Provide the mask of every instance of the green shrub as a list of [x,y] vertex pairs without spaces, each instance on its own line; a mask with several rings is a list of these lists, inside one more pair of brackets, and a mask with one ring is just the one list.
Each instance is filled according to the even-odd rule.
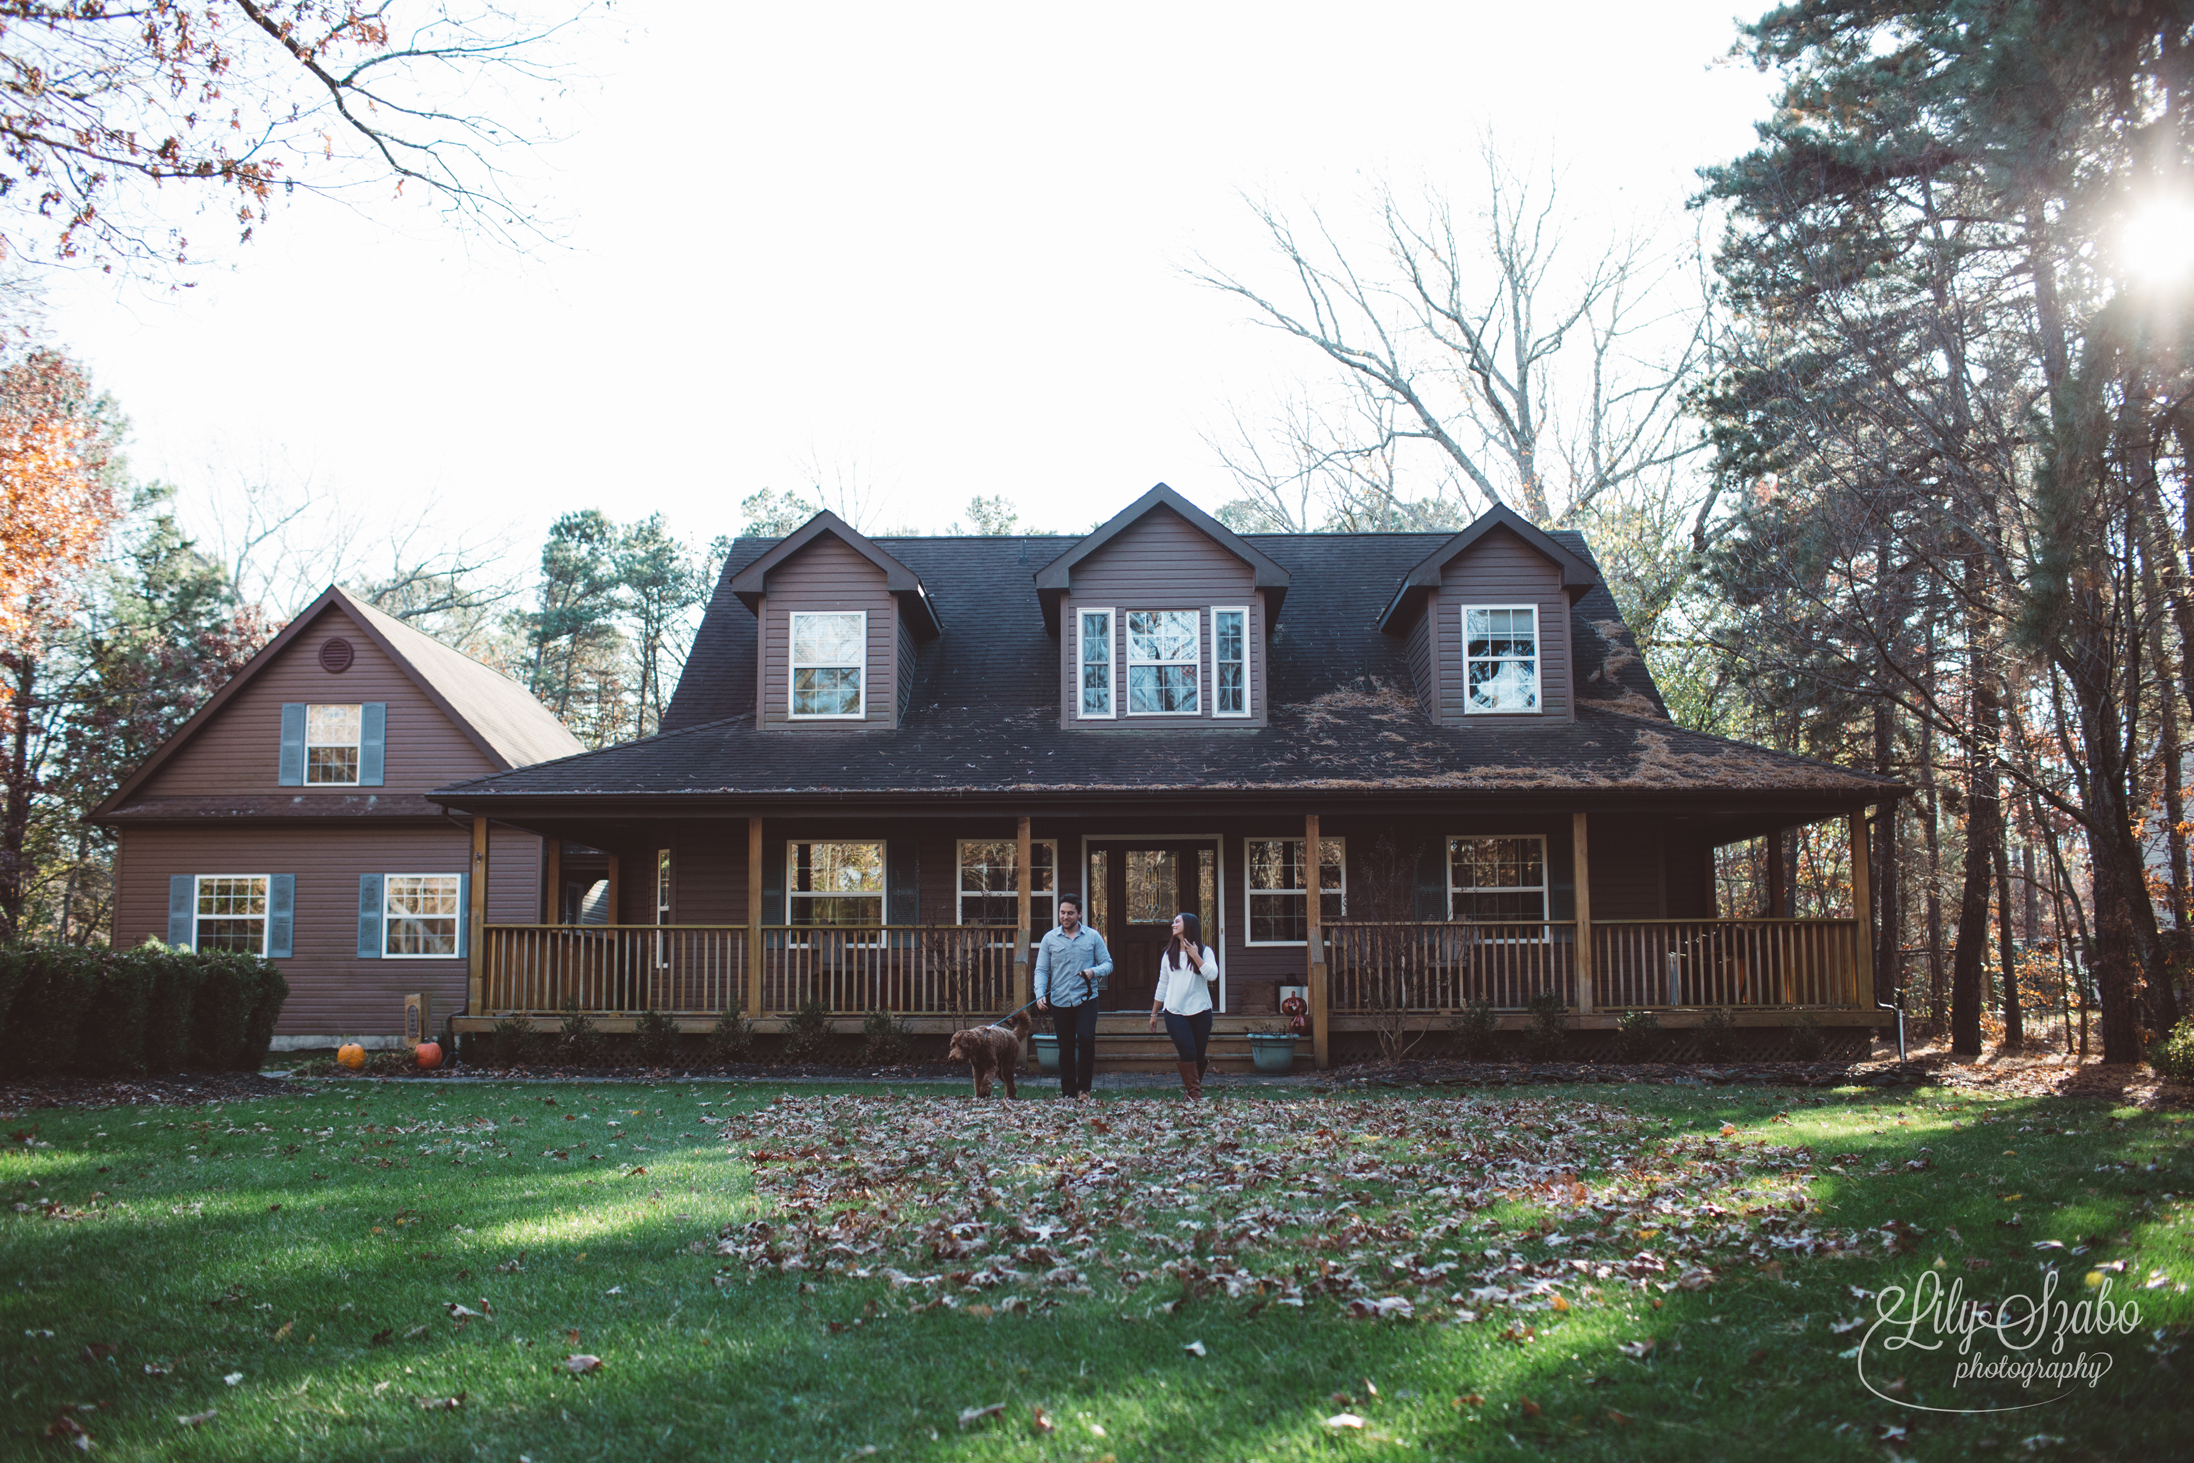
[[706,1041],[706,1051],[709,1062],[718,1064],[752,1061],[754,1051],[754,1026],[738,1009],[732,1008],[724,1011],[708,1034]]
[[909,1048],[909,1032],[904,1022],[884,1010],[873,1010],[864,1015],[864,1061],[877,1064],[894,1064],[904,1060]]
[[1661,1034],[1657,1015],[1648,1009],[1625,1012],[1618,1020],[1615,1041],[1616,1052],[1621,1062],[1632,1063],[1651,1061],[1658,1055],[1661,1044]]
[[274,963],[262,959],[255,961],[257,988],[241,1037],[235,1063],[237,1070],[257,1071],[264,1065],[282,1009],[290,992],[286,978]]
[[1568,1035],[1567,1021],[1568,1007],[1563,997],[1557,992],[1543,992],[1528,1001],[1529,1021],[1526,1036],[1527,1046],[1533,1059],[1541,1061],[1554,1060],[1562,1054]]
[[199,956],[206,974],[192,1009],[192,1038],[189,1065],[197,1070],[230,1070],[236,1066],[243,1046],[245,1029],[252,1015],[258,994],[254,957],[228,952],[215,952]]
[[505,1067],[534,1065],[540,1061],[541,1036],[530,1017],[523,1012],[511,1012],[499,1018],[492,1033],[486,1060]]
[[[26,963],[21,949],[0,946],[0,1032],[12,1032],[16,1029],[11,1020],[11,1009],[16,993],[25,979]],[[6,1070],[7,1057],[4,1050],[0,1050],[0,1071]]]
[[574,1002],[566,1006],[557,1041],[557,1057],[562,1064],[579,1067],[596,1067],[604,1064],[606,1053],[606,1040],[589,1015],[578,1010]]
[[16,967],[15,996],[8,1023],[8,1041],[0,1046],[0,1058],[11,1071],[25,1075],[47,1075],[72,1070],[79,1054],[80,1030],[101,983],[101,960],[96,954],[71,947],[26,946],[0,951],[0,957]]
[[2180,1021],[2170,1033],[2157,1044],[2152,1056],[2152,1064],[2158,1072],[2181,1082],[2194,1084],[2194,1018]]
[[829,1011],[820,1000],[812,997],[801,1003],[795,1014],[786,1022],[784,1032],[784,1049],[787,1059],[798,1062],[821,1062],[830,1053],[834,1035]]
[[121,1075],[141,1073],[146,1069],[145,1054],[151,1006],[158,982],[157,962],[138,950],[118,955],[108,955],[102,962],[93,999],[86,1006],[78,1035],[76,1068],[93,1075]]
[[1819,1022],[1809,1014],[1803,1016],[1791,1030],[1789,1038],[1791,1049],[1796,1060],[1804,1062],[1814,1062],[1822,1060],[1826,1053],[1827,1045],[1825,1034]]
[[1698,1027],[1699,1050],[1702,1057],[1711,1060],[1726,1059],[1734,1049],[1735,1017],[1728,1009],[1713,1009],[1705,1013]]
[[675,1062],[678,1052],[678,1032],[676,1020],[667,1014],[648,1009],[637,1019],[632,1046],[633,1058],[638,1065],[651,1068],[669,1067]]
[[173,1072],[189,1064],[193,1035],[193,1013],[197,996],[208,975],[204,961],[189,952],[174,949],[150,940],[135,953],[147,960],[156,975],[148,1008],[144,1055],[145,1068],[156,1073]]
[[1464,1059],[1474,1061],[1488,1060],[1494,1053],[1499,1028],[1497,1012],[1490,1002],[1480,1001],[1468,1005],[1450,1021],[1450,1027],[1455,1036],[1457,1046]]

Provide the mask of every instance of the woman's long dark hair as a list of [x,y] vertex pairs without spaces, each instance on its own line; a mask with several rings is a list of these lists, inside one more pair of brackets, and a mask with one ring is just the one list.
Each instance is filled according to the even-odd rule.
[[1184,943],[1195,949],[1201,958],[1202,944],[1200,918],[1195,912],[1181,911],[1178,916],[1183,926],[1181,933],[1175,940],[1173,948],[1177,949]]

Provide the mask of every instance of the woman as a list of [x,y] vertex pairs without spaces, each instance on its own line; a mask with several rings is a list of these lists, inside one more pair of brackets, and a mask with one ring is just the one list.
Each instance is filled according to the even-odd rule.
[[1202,1076],[1208,1065],[1207,1052],[1213,1016],[1209,988],[1219,972],[1215,953],[1201,942],[1200,917],[1185,911],[1174,918],[1171,937],[1160,960],[1158,987],[1150,1019],[1150,1031],[1157,1032],[1161,1014],[1178,1056],[1178,1068],[1189,1100],[1202,1099]]

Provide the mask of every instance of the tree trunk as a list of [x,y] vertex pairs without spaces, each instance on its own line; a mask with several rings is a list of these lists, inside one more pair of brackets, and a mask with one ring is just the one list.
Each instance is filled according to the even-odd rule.
[[1939,1031],[1947,1014],[1946,985],[1942,943],[1941,894],[1940,804],[1934,765],[1934,729],[1932,721],[1923,721],[1922,780],[1926,803],[1924,826],[1926,854],[1926,877],[1924,907],[1928,966],[1929,1020]]
[[35,691],[36,661],[28,654],[10,653],[0,657],[0,662],[14,682],[14,695],[9,720],[9,741],[4,810],[0,810],[0,937],[20,937],[26,880],[25,851],[31,804],[31,779],[29,753],[32,725],[32,701]]
[[1999,818],[1998,835],[1993,846],[1997,891],[1997,918],[2002,969],[2002,1005],[2004,1024],[2004,1047],[2009,1050],[2018,1050],[2024,1043],[2022,1003],[2019,987],[2010,890],[2008,850],[2004,835],[2005,819]]
[[[1952,975],[1951,1006],[1952,1053],[1970,1057],[1982,1053],[1981,1016],[1994,854],[2002,826],[1996,758],[2000,739],[2001,712],[1994,671],[1987,663],[1985,628],[1977,609],[1968,617],[1966,645],[1971,714],[1966,750],[1966,817],[1961,904]],[[1979,605],[1986,565],[1975,555],[1965,563],[1968,603]]]
[[[1873,909],[1877,912],[1875,975],[1875,1000],[1895,1002],[1903,984],[1901,961],[1901,914],[1899,901],[1898,814],[1900,803],[1893,800],[1881,806],[1875,819],[1874,853],[1870,861]],[[1874,712],[1874,759],[1877,775],[1890,776],[1893,747],[1892,707],[1885,697],[1877,700]]]

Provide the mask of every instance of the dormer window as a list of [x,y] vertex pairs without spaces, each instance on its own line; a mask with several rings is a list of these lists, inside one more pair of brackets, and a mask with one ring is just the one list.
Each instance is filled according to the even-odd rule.
[[795,612],[790,615],[791,672],[790,679],[790,716],[802,719],[859,719],[865,716],[864,686],[867,651],[867,616],[865,611],[845,612]]
[[306,709],[304,782],[309,785],[357,785],[360,781],[360,752],[362,740],[363,707],[359,704],[309,704]]
[[1193,610],[1148,610],[1127,612],[1128,711],[1130,715],[1197,715],[1200,711],[1200,614]]
[[1083,719],[1112,719],[1114,715],[1112,648],[1113,642],[1113,611],[1109,608],[1080,610],[1078,617],[1079,631],[1077,644],[1079,701],[1078,715]]
[[1535,714],[1541,710],[1537,609],[1533,606],[1467,606],[1462,607],[1466,714]]
[[1245,717],[1250,714],[1249,695],[1248,636],[1249,610],[1245,607],[1215,607],[1212,612],[1214,657],[1214,715],[1220,717]]

